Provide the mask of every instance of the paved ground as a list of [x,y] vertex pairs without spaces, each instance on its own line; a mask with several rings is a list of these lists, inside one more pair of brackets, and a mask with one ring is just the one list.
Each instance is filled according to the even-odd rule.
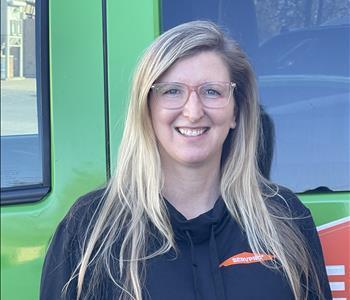
[[1,80],[1,135],[33,134],[38,132],[37,119],[36,80],[31,78],[29,79],[21,79]]

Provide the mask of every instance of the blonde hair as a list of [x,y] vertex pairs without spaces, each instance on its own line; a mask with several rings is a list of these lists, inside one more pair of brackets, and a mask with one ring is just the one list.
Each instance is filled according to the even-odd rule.
[[[116,170],[105,191],[104,200],[89,226],[83,243],[81,259],[66,287],[77,277],[77,299],[88,297],[92,294],[102,272],[106,272],[115,285],[122,290],[120,299],[132,299],[141,300],[145,273],[144,263],[147,259],[163,254],[176,247],[171,226],[168,218],[162,193],[163,184],[162,171],[157,144],[151,122],[148,104],[149,91],[153,83],[170,67],[181,58],[190,56],[202,51],[214,51],[221,56],[230,70],[231,80],[238,85],[234,95],[236,103],[236,128],[229,133],[224,145],[222,161],[221,194],[231,215],[240,225],[246,234],[253,252],[270,254],[276,258],[274,264],[266,267],[281,269],[286,276],[296,299],[307,299],[308,278],[314,278],[318,292],[320,288],[308,251],[301,234],[295,227],[290,217],[276,204],[268,199],[278,195],[278,187],[270,183],[260,174],[257,163],[257,146],[259,135],[259,110],[257,90],[254,73],[246,57],[235,42],[228,38],[215,24],[205,21],[195,21],[180,25],[164,33],[153,42],[140,60],[134,76],[124,131],[120,146]],[[145,247],[150,236],[149,226],[154,226],[159,233],[159,248],[152,253]],[[84,279],[88,268],[92,269],[92,279],[87,286]],[[112,249],[117,242],[120,250],[116,259]],[[112,274],[117,262],[118,276]],[[306,280],[306,289],[301,282],[301,277]]]

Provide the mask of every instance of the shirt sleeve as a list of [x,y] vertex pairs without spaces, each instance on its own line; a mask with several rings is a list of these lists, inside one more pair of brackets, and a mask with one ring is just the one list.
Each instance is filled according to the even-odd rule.
[[[319,280],[321,289],[323,293],[324,299],[331,300],[332,298],[330,287],[326,271],[325,265],[322,248],[317,230],[312,217],[311,212],[306,207],[305,209],[308,216],[303,221],[300,227],[303,234],[307,243]],[[313,289],[311,289],[307,299],[317,300],[320,298],[314,294]]]
[[[41,300],[76,299],[76,294],[77,278],[75,277],[70,281],[72,275],[81,257],[81,250],[86,231],[94,214],[98,209],[104,194],[104,189],[99,189],[91,192],[79,198],[75,203],[66,216],[58,226],[54,235],[50,242],[46,255],[43,267],[41,279],[40,296]],[[62,293],[68,281],[69,283],[64,294]]]
[[42,272],[40,294],[40,300],[47,300],[70,299],[76,299],[76,280],[73,280],[68,286],[66,294],[63,294],[63,290],[66,284],[70,279],[76,264],[76,246],[68,229],[67,216],[59,225],[50,243],[46,256]]
[[286,200],[287,208],[290,212],[296,224],[303,236],[307,246],[317,275],[320,283],[321,290],[323,294],[323,299],[318,296],[315,292],[318,289],[312,285],[309,288],[307,300],[331,300],[332,298],[330,287],[326,271],[322,248],[318,233],[311,213],[310,211],[300,200],[293,192],[284,187],[280,187],[280,191],[279,192],[283,197]]

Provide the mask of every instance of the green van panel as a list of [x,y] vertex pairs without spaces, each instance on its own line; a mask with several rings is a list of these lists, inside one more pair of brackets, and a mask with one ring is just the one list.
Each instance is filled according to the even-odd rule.
[[107,7],[108,61],[108,82],[110,110],[110,138],[111,160],[111,169],[114,169],[118,147],[122,133],[129,93],[132,75],[138,59],[142,54],[145,49],[159,34],[159,9],[157,0],[151,0],[143,1],[132,0],[128,1],[107,1]]
[[106,180],[104,109],[102,31],[102,24],[101,1],[89,1],[88,6],[86,1],[51,0],[49,4],[50,66],[51,153],[52,187],[50,193],[42,201],[30,204],[22,204],[5,206],[1,207],[1,299],[12,300],[18,300],[23,299],[34,300],[39,298],[40,275],[45,252],[49,241],[58,223],[66,213],[78,196],[103,184]]

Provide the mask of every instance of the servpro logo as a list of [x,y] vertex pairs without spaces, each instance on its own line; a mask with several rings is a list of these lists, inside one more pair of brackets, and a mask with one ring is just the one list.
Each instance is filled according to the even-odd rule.
[[272,260],[273,256],[265,254],[259,254],[247,252],[244,252],[237,254],[227,259],[218,266],[221,267],[225,267],[233,265],[255,263],[263,261]]

